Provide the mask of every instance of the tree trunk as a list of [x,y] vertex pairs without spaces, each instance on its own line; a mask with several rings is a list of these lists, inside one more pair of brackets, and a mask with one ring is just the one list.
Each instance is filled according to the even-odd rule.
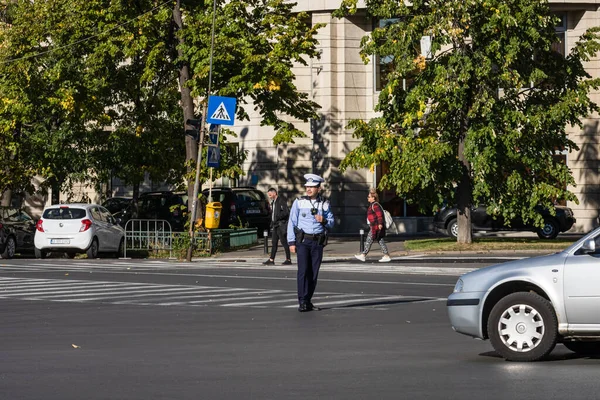
[[[189,119],[194,119],[194,105],[190,88],[186,85],[190,78],[190,72],[189,65],[186,61],[180,61],[179,78],[179,83],[181,95],[181,101],[184,120],[182,126],[182,134],[185,138],[186,148],[186,161],[188,176],[192,176],[195,170],[198,154],[198,144],[193,138],[184,134],[185,130],[185,122]],[[180,33],[183,31],[183,23],[181,11],[181,0],[177,0],[173,12],[173,16],[177,31]],[[178,37],[177,54],[180,60],[183,60],[183,52],[180,47],[186,42],[181,34]],[[192,202],[194,182],[193,178],[188,179],[188,203]]]
[[459,141],[458,153],[458,157],[462,165],[463,172],[457,188],[457,204],[458,214],[457,218],[458,226],[458,230],[457,243],[468,244],[472,243],[471,214],[471,188],[470,165],[464,154],[464,149],[466,137],[466,129],[465,129]]
[[0,205],[5,207],[9,207],[11,205],[12,197],[12,191],[10,188],[3,193],[1,198],[2,198]]
[[51,204],[60,204],[60,188],[61,186],[57,178],[51,178]]

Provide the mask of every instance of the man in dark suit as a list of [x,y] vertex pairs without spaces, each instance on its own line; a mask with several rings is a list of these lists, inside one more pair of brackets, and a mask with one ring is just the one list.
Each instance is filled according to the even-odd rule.
[[284,198],[279,197],[275,188],[270,188],[267,193],[271,204],[271,221],[272,243],[272,249],[270,259],[264,262],[263,265],[273,265],[278,247],[278,243],[280,240],[286,254],[286,258],[282,265],[288,265],[292,264],[290,251],[287,239],[287,226],[289,215],[289,209],[287,203]]

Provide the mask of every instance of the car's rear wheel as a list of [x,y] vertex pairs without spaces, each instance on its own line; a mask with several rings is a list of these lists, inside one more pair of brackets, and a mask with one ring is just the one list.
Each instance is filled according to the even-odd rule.
[[538,229],[537,233],[539,238],[544,239],[554,239],[558,236],[559,230],[557,222],[552,219],[546,219],[544,222],[544,226],[540,229]]
[[92,241],[91,245],[89,247],[86,251],[87,257],[89,259],[93,259],[97,258],[98,254],[98,242],[96,238],[95,237]]
[[4,250],[1,255],[3,259],[11,259],[14,257],[16,250],[16,244],[15,239],[11,236],[9,236],[6,241],[6,244]]
[[566,348],[578,354],[586,356],[600,356],[600,341],[566,341],[562,343]]
[[40,259],[44,259],[47,257],[48,251],[36,248],[35,247],[34,252],[35,258]]
[[557,340],[557,318],[550,302],[537,294],[529,292],[518,292],[505,296],[493,307],[488,320],[488,332],[490,340],[496,352],[506,359],[512,361],[537,361],[547,356],[555,347]]
[[447,232],[449,236],[453,238],[457,238],[458,236],[458,223],[456,218],[454,218],[448,223],[447,228]]

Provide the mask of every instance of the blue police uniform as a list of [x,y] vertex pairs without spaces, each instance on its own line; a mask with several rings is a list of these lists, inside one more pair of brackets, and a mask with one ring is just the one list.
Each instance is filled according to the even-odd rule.
[[[334,218],[329,201],[318,195],[314,200],[307,196],[296,199],[291,207],[287,234],[289,246],[296,246],[298,270],[297,276],[298,298],[300,306],[299,311],[309,311],[313,309],[311,301],[316,287],[319,271],[323,256],[324,245],[322,240],[328,229],[332,228],[334,224]],[[316,174],[305,174],[306,181],[305,186],[317,187],[325,180]],[[323,215],[323,222],[317,222],[315,215]]]

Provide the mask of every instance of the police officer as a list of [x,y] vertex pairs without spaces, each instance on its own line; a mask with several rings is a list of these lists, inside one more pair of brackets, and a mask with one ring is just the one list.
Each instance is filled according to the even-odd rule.
[[305,186],[307,195],[295,200],[290,211],[287,234],[288,241],[291,253],[297,253],[297,261],[298,265],[297,280],[299,307],[300,312],[312,311],[316,307],[310,302],[316,287],[320,265],[323,257],[323,249],[327,242],[328,229],[333,227],[334,220],[329,201],[324,199],[320,196],[321,184],[325,180],[316,174],[304,174],[306,181]]

